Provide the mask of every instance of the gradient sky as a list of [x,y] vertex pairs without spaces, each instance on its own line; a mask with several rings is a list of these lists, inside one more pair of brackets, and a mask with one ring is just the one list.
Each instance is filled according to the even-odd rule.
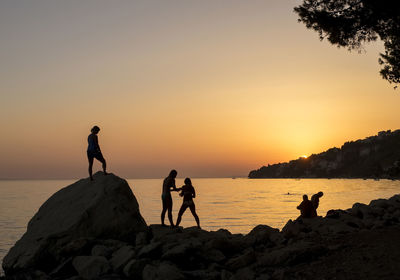
[[[249,1],[222,0],[218,1],[124,1],[94,0],[78,1],[6,0],[0,2],[0,140],[0,178],[75,178],[87,176],[86,140],[91,127],[96,124],[101,127],[99,141],[110,171],[124,177],[134,178],[163,177],[174,167],[181,177],[247,176],[249,171],[265,165],[286,161],[341,145],[346,141],[373,135],[382,130],[399,128],[399,92],[379,76],[378,53],[383,50],[380,42],[371,43],[360,53],[339,49],[319,39],[317,34],[298,22],[292,8],[301,2],[281,0]],[[95,170],[101,167],[95,162]]]

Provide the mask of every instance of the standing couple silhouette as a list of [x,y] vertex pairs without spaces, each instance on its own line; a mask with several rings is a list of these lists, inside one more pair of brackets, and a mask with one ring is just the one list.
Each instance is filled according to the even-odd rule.
[[[180,188],[176,188],[175,179],[177,175],[177,170],[171,170],[168,176],[164,179],[163,183],[162,192],[162,202],[161,223],[164,226],[166,226],[164,222],[166,212],[168,212],[168,217],[171,227],[179,226],[183,215],[187,208],[189,208],[196,221],[198,229],[200,227],[200,223],[199,218],[196,212],[195,205],[193,200],[196,196],[195,190],[189,177],[184,180],[185,184]],[[174,225],[172,215],[172,209],[173,203],[171,193],[172,190],[177,192],[181,191],[179,195],[183,197],[183,202],[178,214],[176,225]]]

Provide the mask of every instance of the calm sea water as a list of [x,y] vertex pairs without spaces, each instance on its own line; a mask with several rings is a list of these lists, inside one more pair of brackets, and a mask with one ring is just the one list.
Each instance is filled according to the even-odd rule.
[[[259,224],[265,224],[278,228],[282,228],[288,220],[296,218],[299,214],[296,206],[301,202],[303,193],[310,195],[323,190],[324,194],[320,202],[319,215],[325,215],[329,209],[348,209],[356,202],[369,203],[371,199],[388,198],[395,194],[400,193],[400,181],[381,180],[377,181],[372,180],[326,179],[243,179],[219,178],[207,179],[191,179],[198,193],[195,201],[202,228],[209,230],[216,230],[223,227],[234,233],[247,233],[255,226]],[[19,239],[26,230],[27,223],[46,199],[61,188],[74,182],[74,180],[2,180],[0,184],[0,262],[11,246]],[[128,181],[140,205],[140,211],[148,224],[160,223],[161,199],[160,201],[162,179],[132,179]],[[174,206],[173,216],[175,222],[182,199],[177,193],[173,193]],[[194,226],[195,222],[189,210],[183,215],[182,226]],[[177,187],[183,185],[183,179],[177,178]]]

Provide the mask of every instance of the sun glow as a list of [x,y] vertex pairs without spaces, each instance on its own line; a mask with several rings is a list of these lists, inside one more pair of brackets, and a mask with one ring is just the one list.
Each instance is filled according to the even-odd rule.
[[307,155],[303,155],[301,156],[300,157],[305,159],[309,157]]

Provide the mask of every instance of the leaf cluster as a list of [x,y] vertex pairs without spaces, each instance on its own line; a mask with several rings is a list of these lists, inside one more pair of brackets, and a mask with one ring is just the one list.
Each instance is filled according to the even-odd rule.
[[378,38],[384,42],[385,52],[380,54],[379,62],[382,66],[380,73],[382,77],[392,83],[400,83],[400,0],[304,0],[302,4],[294,8],[299,17],[299,21],[305,24],[307,28],[315,30],[318,33],[321,40],[326,39],[331,43],[340,47],[345,47],[351,50],[361,50],[364,43],[377,40]]

